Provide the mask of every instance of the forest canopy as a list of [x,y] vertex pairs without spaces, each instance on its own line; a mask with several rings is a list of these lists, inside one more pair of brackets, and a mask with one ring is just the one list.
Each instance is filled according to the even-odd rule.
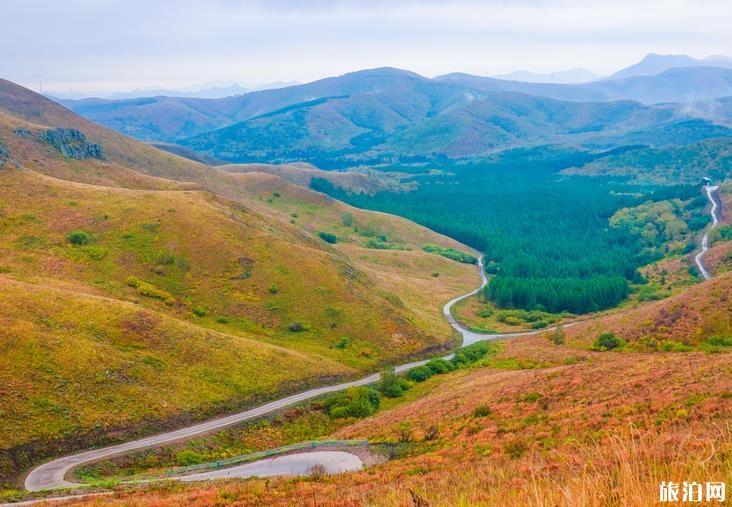
[[[466,244],[484,253],[486,263],[494,274],[484,294],[500,307],[534,309],[559,312],[585,313],[617,306],[630,292],[630,283],[643,281],[636,269],[659,255],[657,250],[649,249],[643,232],[616,218],[614,226],[609,221],[619,210],[667,199],[689,199],[699,195],[699,188],[692,186],[662,187],[631,185],[617,179],[558,175],[562,169],[588,161],[585,153],[537,148],[530,150],[513,150],[489,160],[433,168],[440,170],[411,176],[405,180],[419,183],[415,190],[408,192],[382,192],[372,195],[347,193],[322,179],[314,178],[310,187],[357,206],[401,215]],[[683,218],[693,220],[694,214],[684,214]]]

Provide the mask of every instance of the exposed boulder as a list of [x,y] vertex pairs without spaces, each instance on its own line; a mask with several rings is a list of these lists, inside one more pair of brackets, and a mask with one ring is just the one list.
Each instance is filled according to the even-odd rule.
[[79,160],[88,158],[105,159],[103,150],[101,146],[97,144],[89,143],[85,135],[77,129],[56,128],[47,130],[43,134],[43,139],[61,152],[65,156]]
[[0,141],[0,168],[3,168],[5,164],[9,159],[10,155],[8,151],[3,145]]

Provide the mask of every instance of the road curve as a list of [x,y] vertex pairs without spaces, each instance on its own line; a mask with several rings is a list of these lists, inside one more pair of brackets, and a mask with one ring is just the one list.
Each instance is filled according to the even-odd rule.
[[708,231],[714,228],[718,225],[717,208],[718,210],[717,200],[719,198],[717,193],[717,198],[716,200],[714,196],[717,192],[719,187],[706,185],[704,188],[707,196],[712,205],[710,213],[712,218],[712,224],[709,230],[704,233],[702,240],[701,250],[695,257],[695,262],[697,265],[702,276],[705,280],[709,280],[711,276],[703,264],[702,259],[708,250]]
[[206,480],[237,478],[262,477],[304,475],[310,473],[314,466],[322,466],[326,473],[333,474],[359,470],[363,468],[363,461],[356,455],[342,451],[314,451],[287,455],[264,459],[232,467],[187,475],[173,478],[180,481],[190,482]]
[[[285,407],[330,393],[336,392],[352,387],[372,384],[380,380],[380,373],[374,373],[364,378],[335,385],[316,388],[282,398],[242,412],[196,424],[188,427],[124,443],[87,451],[56,459],[41,465],[31,471],[25,479],[25,489],[33,492],[51,489],[80,486],[65,480],[66,474],[73,468],[82,464],[123,454],[135,450],[162,445],[196,436],[270,414]],[[488,282],[483,268],[482,259],[479,259],[478,266],[482,284],[476,289],[445,304],[442,311],[453,328],[463,336],[462,347],[479,341],[498,340],[504,338],[537,334],[547,330],[501,334],[482,334],[470,331],[459,324],[451,314],[451,309],[454,304],[479,292]],[[396,372],[402,372],[414,367],[425,364],[428,360],[421,360],[394,367]],[[444,357],[451,358],[451,354]]]

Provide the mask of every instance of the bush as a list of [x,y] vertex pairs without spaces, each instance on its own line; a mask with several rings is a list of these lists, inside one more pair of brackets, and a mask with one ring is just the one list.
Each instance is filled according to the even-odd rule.
[[506,454],[510,457],[514,459],[518,459],[526,452],[527,448],[526,444],[519,440],[507,443],[504,447]]
[[489,345],[485,342],[478,342],[457,350],[454,355],[451,361],[456,367],[458,367],[476,362],[478,360],[490,352]]
[[513,316],[508,316],[503,319],[504,323],[511,326],[515,326],[523,324],[524,321],[517,317]]
[[548,326],[548,323],[544,321],[539,320],[539,321],[532,322],[530,327],[533,329],[540,329],[544,328]]
[[347,348],[350,344],[351,341],[350,338],[344,336],[339,338],[338,342],[336,342],[335,347],[336,349],[343,350]]
[[337,236],[331,233],[323,232],[319,232],[318,235],[322,240],[327,242],[328,243],[333,244],[337,243]]
[[301,323],[297,322],[293,322],[288,325],[288,330],[292,332],[300,332],[305,331],[305,328]]
[[490,408],[486,405],[480,405],[475,408],[473,414],[475,418],[485,417],[491,414],[491,412]]
[[204,317],[208,314],[204,307],[198,306],[192,308],[192,312],[195,316],[200,317]]
[[175,297],[167,291],[160,289],[149,283],[141,280],[133,276],[131,276],[126,279],[126,284],[131,287],[135,288],[138,294],[153,298],[159,299],[169,305],[173,305],[176,301]]
[[555,345],[559,346],[565,344],[565,333],[563,328],[560,324],[554,331],[549,338]]
[[487,318],[492,316],[494,312],[495,311],[491,308],[484,308],[478,312],[478,316],[482,318]]
[[376,385],[376,389],[388,398],[396,398],[402,396],[406,390],[410,388],[409,382],[403,378],[398,376],[391,371],[383,372],[380,382]]
[[595,341],[593,345],[596,350],[612,350],[616,349],[621,348],[625,345],[625,341],[617,337],[612,333],[601,333]]
[[380,405],[379,393],[374,389],[367,387],[352,387],[343,392],[332,396],[324,401],[329,415],[333,418],[343,418],[350,417],[361,418],[369,416],[376,412]]
[[418,366],[407,371],[407,378],[416,382],[422,382],[434,375],[433,370],[426,365]]
[[194,465],[202,463],[206,461],[205,457],[199,453],[195,451],[186,449],[176,454],[176,459],[179,465],[186,466]]
[[442,247],[432,244],[427,244],[423,246],[423,251],[430,253],[435,253],[447,258],[462,263],[475,264],[479,261],[476,257],[470,254],[462,252],[452,248]]
[[428,361],[425,366],[429,368],[434,374],[441,374],[450,372],[454,370],[455,366],[450,362],[444,359],[439,358],[435,358]]
[[351,227],[353,224],[353,217],[352,213],[348,212],[344,212],[342,215],[342,222],[343,226],[347,227]]
[[91,239],[90,235],[86,232],[81,230],[77,230],[70,233],[67,237],[68,242],[74,245],[84,245],[89,243]]

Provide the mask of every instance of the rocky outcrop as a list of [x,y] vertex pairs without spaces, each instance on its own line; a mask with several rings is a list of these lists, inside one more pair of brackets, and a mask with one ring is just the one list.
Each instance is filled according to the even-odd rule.
[[81,131],[75,129],[58,128],[46,130],[43,134],[43,139],[57,149],[65,156],[79,160],[88,158],[103,159],[105,158],[103,150],[101,146],[97,144],[89,143],[86,137]]
[[0,169],[4,167],[5,163],[9,160],[10,156],[10,155],[8,151],[4,146],[0,141]]

